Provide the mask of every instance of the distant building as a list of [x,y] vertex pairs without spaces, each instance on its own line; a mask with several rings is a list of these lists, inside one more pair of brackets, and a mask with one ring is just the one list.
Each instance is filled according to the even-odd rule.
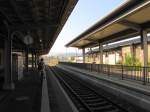
[[[103,64],[109,64],[113,65],[120,64],[124,64],[127,56],[131,56],[138,60],[138,63],[141,65],[143,65],[144,62],[142,56],[143,58],[143,51],[141,47],[140,37],[136,39],[131,40],[127,41],[123,41],[118,43],[115,43],[111,45],[103,46]],[[95,63],[99,64],[100,62],[100,55],[98,47],[97,49],[93,49],[92,51],[88,51],[86,54],[85,62],[88,63]],[[150,36],[148,39],[148,63],[150,63]]]

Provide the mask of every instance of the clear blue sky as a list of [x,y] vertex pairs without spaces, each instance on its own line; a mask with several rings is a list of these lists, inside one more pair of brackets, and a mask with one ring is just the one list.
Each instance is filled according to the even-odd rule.
[[[65,43],[66,44],[73,39],[83,32],[99,20],[108,14],[113,10],[126,1],[128,0],[79,0],[77,4],[69,18],[58,37],[49,54],[64,53],[66,53]],[[72,48],[68,49],[67,48],[67,52],[75,52],[75,49],[70,49]]]

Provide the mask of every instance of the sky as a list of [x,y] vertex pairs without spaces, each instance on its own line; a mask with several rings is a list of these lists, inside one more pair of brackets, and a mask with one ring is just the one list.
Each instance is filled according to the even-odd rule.
[[64,53],[64,54],[68,52],[81,52],[76,50],[78,49],[70,48],[65,48],[65,44],[66,44],[79,35],[91,26],[101,19],[105,16],[107,15],[127,0],[79,0],[77,4],[71,14],[63,28],[53,46],[49,53],[49,55],[53,55],[57,54]]

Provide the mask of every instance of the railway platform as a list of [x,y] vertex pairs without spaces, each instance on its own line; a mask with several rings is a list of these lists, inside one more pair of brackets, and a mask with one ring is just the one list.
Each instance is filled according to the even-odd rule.
[[[79,111],[67,93],[63,88],[63,87],[57,78],[49,67],[47,65],[45,72],[46,77],[44,79],[42,85],[39,78],[38,73],[36,70],[29,70],[29,72],[28,73],[24,73],[24,76],[22,80],[18,81],[15,85],[15,90],[11,91],[2,91],[0,94],[0,108],[1,112],[9,112],[7,111],[22,112],[77,112]],[[150,93],[149,85],[141,85],[140,83],[129,80],[125,80],[117,79],[117,77],[109,77],[105,75],[101,74],[97,74],[96,72],[91,72],[73,67],[64,65],[60,64],[62,65],[57,65],[58,68],[64,69],[64,70],[72,75],[75,75],[86,82],[88,82],[91,86],[95,87],[97,91],[103,90],[107,92],[108,93],[110,93],[115,97],[116,101],[126,101],[125,103],[131,104],[132,105],[136,107],[140,107],[141,109],[145,109],[145,111],[143,112],[149,112],[150,110],[149,106],[150,102],[149,103],[150,99],[149,97]],[[133,111],[129,108],[130,112],[131,112],[142,112],[138,110],[140,108],[138,108]],[[49,107],[49,109],[45,111],[45,107]],[[48,101],[49,103],[45,102]],[[45,91],[45,93],[42,92]]]
[[86,81],[93,85],[93,86],[101,88],[106,91],[112,94],[118,98],[131,103],[132,104],[147,110],[150,111],[149,104],[150,106],[150,89],[149,84],[145,85],[143,85],[140,83],[136,81],[132,80],[121,80],[120,78],[111,76],[108,77],[108,76],[101,73],[93,72],[92,72],[85,70],[74,67],[73,67],[66,65],[60,64],[56,66],[58,67],[76,75]]
[[75,105],[73,103],[70,98],[67,94],[65,90],[64,90],[62,86],[58,80],[55,76],[53,72],[47,67],[46,70],[47,78],[46,76],[47,81],[48,93],[49,104],[50,112],[79,112]]
[[40,80],[36,71],[32,71],[32,70],[27,73],[24,73],[24,78],[19,81],[15,84],[15,90],[3,91],[0,92],[1,99],[0,100],[0,111],[3,112],[11,112],[9,111],[16,112],[40,112],[41,104],[41,85]]

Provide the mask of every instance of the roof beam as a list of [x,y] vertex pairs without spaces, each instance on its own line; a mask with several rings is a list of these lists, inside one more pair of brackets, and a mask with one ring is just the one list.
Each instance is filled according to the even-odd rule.
[[91,39],[84,39],[84,40],[94,43],[98,43],[98,42]]
[[[121,40],[129,38],[136,36],[140,35],[139,34],[139,33],[133,30],[125,30],[125,31],[114,34],[103,39],[97,40],[95,40],[101,43],[106,44]],[[84,47],[96,46],[98,44],[96,44],[92,42],[90,43],[85,45]]]
[[134,22],[132,22],[127,20],[123,20],[119,22],[119,24],[132,28],[134,30],[138,31],[138,32],[142,30],[140,29],[142,29],[140,25]]
[[11,26],[11,28],[14,32],[14,29],[16,31],[17,30],[21,31],[25,30],[29,31],[27,30],[37,29],[47,28],[51,27],[49,28],[53,27],[57,27],[59,25],[55,24],[50,24],[46,23],[48,24],[44,23],[40,23],[36,24],[37,23],[31,23],[33,24],[23,25],[25,24],[21,25],[15,25]]
[[10,2],[12,6],[13,7],[15,12],[20,20],[21,20],[22,23],[25,24],[24,20],[19,12],[18,6],[16,4],[14,0],[10,0]]
[[84,39],[84,40],[92,42],[94,40],[90,39]]

